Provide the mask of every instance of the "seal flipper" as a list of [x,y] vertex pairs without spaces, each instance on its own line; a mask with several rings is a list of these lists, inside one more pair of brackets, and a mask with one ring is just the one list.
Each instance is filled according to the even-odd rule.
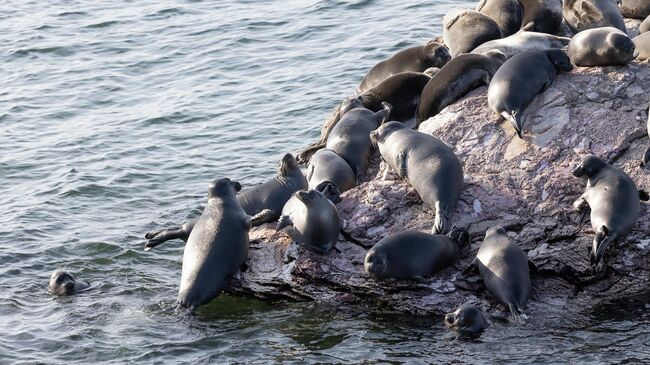
[[432,230],[432,234],[443,234],[448,226],[450,217],[450,213],[447,208],[448,208],[446,203],[443,208],[441,201],[437,201],[435,204],[435,214],[434,225]]
[[649,161],[650,163],[650,147],[648,147],[645,151],[642,161],[640,165],[641,168],[645,168],[648,164]]
[[276,213],[270,209],[265,209],[250,218],[250,220],[251,226],[254,227],[259,226],[265,223],[271,222],[275,220],[277,216],[277,213]]
[[382,102],[383,109],[375,113],[375,116],[379,125],[386,123],[389,120],[392,109],[392,105],[387,102],[383,101],[385,102]]
[[462,273],[463,276],[466,277],[473,275],[477,275],[479,274],[478,265],[478,258],[475,257],[467,268],[464,269]]
[[615,241],[619,237],[614,233],[610,233],[609,229],[604,225],[596,232],[596,236],[594,238],[590,258],[590,262],[594,267],[601,261],[605,251],[611,243]]
[[282,215],[278,220],[276,228],[276,231],[279,231],[288,226],[292,226],[293,224],[292,220],[291,220],[290,216],[286,215]]
[[148,251],[160,244],[169,240],[175,239],[179,238],[186,242],[195,224],[198,219],[195,219],[188,222],[179,227],[158,230],[149,232],[145,234],[145,238],[149,241],[144,245],[144,250]]
[[643,190],[639,190],[639,197],[640,201],[646,201],[650,200],[650,196],[647,192]]
[[523,311],[518,304],[514,303],[508,303],[508,306],[511,314],[515,320],[515,321],[519,322],[527,318]]
[[396,165],[397,173],[400,178],[406,178],[407,176],[407,158],[408,154],[406,150],[401,150],[396,157]]

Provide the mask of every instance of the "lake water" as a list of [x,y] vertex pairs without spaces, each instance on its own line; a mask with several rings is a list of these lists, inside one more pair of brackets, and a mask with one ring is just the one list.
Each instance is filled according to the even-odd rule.
[[[262,363],[279,361],[289,363],[411,362],[448,363],[650,363],[650,298],[645,297],[584,311],[552,303],[531,303],[531,320],[521,325],[496,322],[479,340],[465,341],[444,330],[441,318],[379,313],[360,308],[332,307],[311,303],[261,302],[257,300],[222,296],[194,317],[174,315],[174,305],[181,273],[182,242],[176,240],[147,253],[142,250],[144,232],[183,221],[205,202],[207,182],[227,175],[248,187],[274,176],[277,162],[285,152],[293,152],[318,137],[321,124],[340,100],[352,93],[370,67],[395,52],[441,34],[441,17],[453,7],[474,7],[476,2],[453,0],[425,1],[279,1],[91,1],[17,0],[0,2],[0,208],[0,363]],[[53,298],[46,289],[50,273],[60,266],[93,283],[93,290],[71,298]]]

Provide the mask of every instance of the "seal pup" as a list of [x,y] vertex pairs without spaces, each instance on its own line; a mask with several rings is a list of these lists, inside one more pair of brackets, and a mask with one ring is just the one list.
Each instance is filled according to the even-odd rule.
[[506,37],[516,33],[521,27],[523,16],[521,5],[518,0],[481,0],[476,9],[478,11],[483,14],[488,16],[497,23],[501,31],[503,37]]
[[525,31],[533,31],[551,34],[557,34],[559,30],[563,19],[562,6],[562,0],[519,0],[523,11],[523,21],[522,19],[521,29]]
[[443,19],[443,38],[445,43],[449,48],[449,52],[452,58],[464,53],[468,53],[478,46],[488,41],[502,37],[501,31],[497,23],[488,16],[474,10],[466,9],[456,9],[446,14]]
[[650,32],[646,32],[639,35],[633,39],[634,45],[635,45],[635,49],[638,54],[636,60],[645,62],[650,61]]
[[611,66],[627,64],[635,58],[635,44],[626,33],[612,27],[604,27],[602,28],[589,29],[576,34],[570,41],[567,51],[572,63],[578,66]]
[[407,179],[428,207],[435,210],[435,219],[432,233],[437,234],[445,233],[450,227],[450,220],[459,198],[463,185],[463,170],[461,162],[450,147],[440,140],[430,135],[411,129],[399,122],[387,122],[371,133],[371,139],[378,147],[382,157],[392,169],[396,171],[399,176]]
[[551,85],[557,73],[570,71],[572,67],[570,60],[564,51],[557,49],[545,51],[529,51],[523,52],[513,57],[503,64],[495,74],[488,88],[488,103],[490,108],[510,122],[516,131],[518,136],[522,139],[522,130],[524,121],[522,115],[525,109],[536,96]]
[[464,304],[453,312],[445,315],[444,322],[447,328],[458,332],[462,334],[477,334],[489,327],[489,323],[481,310],[470,304]]
[[278,221],[276,231],[280,231],[286,228],[286,233],[290,236],[293,241],[303,245],[313,251],[320,253],[326,253],[336,246],[341,228],[341,223],[336,206],[320,192],[313,190],[296,192],[287,202],[283,208],[282,215]]
[[416,113],[416,129],[424,121],[436,115],[447,106],[455,102],[472,90],[484,85],[488,85],[498,69],[506,60],[506,56],[498,51],[490,51],[485,54],[463,54],[454,58],[441,69],[426,85],[422,91]]
[[588,155],[572,172],[575,177],[582,177],[587,179],[586,191],[574,203],[575,210],[580,211],[588,207],[591,209],[590,217],[592,227],[596,234],[594,238],[590,255],[590,263],[595,266],[600,262],[609,245],[628,234],[634,226],[640,213],[640,200],[648,201],[648,194],[644,191],[640,191],[630,177],[620,169],[593,155]]
[[642,23],[639,28],[640,35],[641,34],[650,31],[650,14]]
[[222,292],[226,284],[233,274],[237,272],[247,259],[249,244],[248,232],[251,227],[250,219],[236,198],[236,193],[242,189],[240,184],[227,178],[222,178],[212,182],[208,188],[208,202],[201,216],[196,223],[190,234],[184,249],[181,280],[177,303],[181,306],[192,310],[211,301]]
[[51,294],[59,296],[67,296],[76,294],[89,288],[90,284],[86,282],[77,280],[75,278],[71,273],[62,269],[57,269],[51,274],[48,286],[48,290]]
[[620,7],[622,15],[626,18],[644,19],[650,15],[650,1],[646,0],[620,0]]
[[309,189],[316,189],[322,183],[328,181],[334,183],[338,188],[341,193],[351,189],[356,186],[356,177],[352,169],[345,160],[338,155],[332,150],[325,148],[317,151],[310,160],[307,170],[308,185]]
[[432,234],[416,231],[403,231],[383,238],[370,249],[365,257],[364,266],[366,273],[376,280],[391,278],[402,280],[420,280],[453,265],[457,261],[460,254],[459,246],[465,246],[469,241],[469,234],[465,230],[453,227],[447,235]]
[[613,27],[625,32],[627,31],[625,25],[624,19],[618,6],[617,0],[564,0],[563,5],[563,13],[565,21],[571,30],[575,33],[594,28],[607,27]]
[[556,36],[544,33],[527,31],[520,31],[508,37],[487,42],[474,49],[471,53],[484,53],[491,51],[499,51],[506,54],[507,58],[510,58],[517,54],[527,51],[539,51],[566,47],[569,43],[571,38]]
[[529,297],[531,290],[531,284],[529,270],[529,262],[526,255],[518,245],[508,236],[506,231],[503,227],[497,226],[488,229],[476,257],[465,272],[467,274],[478,271],[488,291],[500,302],[507,307],[516,319],[524,315],[523,309]]
[[412,47],[402,50],[385,60],[380,62],[371,68],[362,81],[358,89],[361,93],[376,86],[387,78],[395,74],[408,71],[415,72],[423,72],[429,68],[434,67],[441,67],[451,59],[447,46],[435,41],[431,41],[426,44]]

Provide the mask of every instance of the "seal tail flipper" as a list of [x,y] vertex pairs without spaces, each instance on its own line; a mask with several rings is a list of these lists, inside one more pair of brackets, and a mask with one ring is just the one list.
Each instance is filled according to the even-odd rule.
[[508,306],[511,314],[516,322],[522,322],[526,319],[528,318],[519,305],[515,303],[509,303]]
[[276,231],[279,231],[288,226],[292,225],[293,223],[288,215],[282,215],[278,220],[276,228]]
[[265,223],[271,222],[276,219],[277,215],[278,214],[274,212],[270,209],[265,209],[250,218],[250,222],[253,227],[259,226]]
[[144,247],[144,251],[149,251],[160,244],[169,240],[180,238],[186,241],[189,235],[189,233],[181,227],[173,227],[175,228],[163,229],[149,232],[145,234],[145,238],[148,240]]
[[439,200],[435,204],[435,214],[434,225],[432,230],[432,234],[444,234],[449,224],[449,218],[450,214],[447,210],[447,206],[446,203],[443,209],[442,204]]
[[300,164],[304,164],[308,163],[312,155],[317,151],[325,147],[326,143],[326,137],[325,140],[321,140],[311,144],[306,147],[301,151],[297,154],[296,161]]
[[333,203],[336,204],[341,201],[340,197],[341,193],[338,188],[336,184],[329,181],[324,181],[316,186],[314,190],[321,192],[325,197]]
[[640,165],[641,168],[645,168],[648,164],[649,161],[650,163],[650,147],[648,147],[645,151],[642,161]]
[[456,241],[459,247],[463,247],[467,245],[469,243],[470,239],[470,238],[469,234],[466,229],[453,226],[450,230],[448,234],[448,237],[453,240]]
[[518,113],[515,111],[506,112],[508,111],[502,111],[500,114],[512,125],[516,132],[520,139],[521,137],[522,139],[522,134],[520,120],[519,122]]
[[590,261],[593,266],[597,265],[602,259],[604,253],[611,243],[615,241],[618,236],[610,233],[607,227],[603,225],[596,233],[596,235],[594,238],[590,257]]
[[642,201],[646,201],[650,200],[650,194],[647,192],[643,190],[639,190],[639,199]]

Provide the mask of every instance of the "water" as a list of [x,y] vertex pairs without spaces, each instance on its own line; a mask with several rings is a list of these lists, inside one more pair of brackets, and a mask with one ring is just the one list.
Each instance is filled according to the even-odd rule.
[[[441,34],[441,17],[453,6],[474,6],[468,1],[229,1],[18,1],[0,2],[0,208],[0,363],[101,363],[292,362],[345,363],[349,362],[520,363],[538,362],[623,363],[650,362],[650,299],[642,297],[633,302],[584,311],[554,303],[531,303],[532,318],[523,326],[497,322],[478,340],[459,339],[442,328],[441,318],[374,313],[365,308],[329,307],[312,303],[267,302],[223,296],[192,318],[174,315],[173,306],[180,278],[182,244],[171,242],[145,254],[142,236],[148,230],[183,221],[205,202],[207,181],[226,175],[249,186],[272,177],[279,157],[317,138],[320,126],[337,102],[354,90],[369,67],[396,51]],[[50,272],[61,266],[94,284],[94,290],[71,298],[54,298],[45,291]]]

